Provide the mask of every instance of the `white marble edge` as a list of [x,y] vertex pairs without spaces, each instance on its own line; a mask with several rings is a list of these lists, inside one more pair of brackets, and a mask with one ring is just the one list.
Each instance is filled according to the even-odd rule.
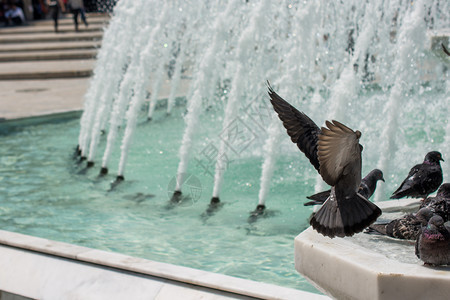
[[82,262],[92,263],[98,265],[152,276],[190,284],[222,291],[253,297],[268,299],[328,299],[328,297],[321,295],[299,290],[254,281],[206,271],[133,257],[118,253],[109,252],[41,238],[8,231],[0,230],[0,244],[22,249],[28,250]]
[[384,201],[375,202],[375,203],[378,207],[384,211],[388,212],[390,211],[402,209],[412,207],[410,208],[415,208],[419,206],[420,204],[420,199],[414,198],[406,198],[404,199],[399,199]]
[[[374,251],[356,244],[345,238],[338,238],[330,239],[319,234],[310,227],[295,238],[295,241],[307,241],[316,248],[321,246],[332,247],[336,253],[340,260],[347,261],[348,263],[365,265],[365,269],[377,272],[378,276],[401,274],[404,276],[410,275],[411,276],[427,278],[432,277],[441,277],[442,275],[440,269],[448,270],[448,267],[436,267],[430,268],[420,264],[405,263],[394,260]],[[450,274],[445,273],[449,278],[450,281]],[[368,257],[370,258],[369,263],[368,262]]]

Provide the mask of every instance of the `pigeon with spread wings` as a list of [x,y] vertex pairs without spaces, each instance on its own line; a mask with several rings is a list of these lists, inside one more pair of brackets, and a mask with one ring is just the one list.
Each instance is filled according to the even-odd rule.
[[326,183],[332,187],[330,196],[316,214],[311,218],[310,223],[314,229],[325,236],[332,237],[339,237],[350,236],[361,231],[375,221],[381,214],[381,209],[358,193],[361,180],[361,156],[362,146],[358,143],[362,132],[354,131],[338,121],[326,122],[326,127],[319,128],[306,114],[299,111],[283,99],[268,85],[268,92],[273,106],[292,140],[311,162]]

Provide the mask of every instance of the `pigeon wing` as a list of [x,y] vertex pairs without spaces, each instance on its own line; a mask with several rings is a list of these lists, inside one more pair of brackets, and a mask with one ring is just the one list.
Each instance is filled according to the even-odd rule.
[[359,139],[362,134],[358,131],[354,131],[341,123],[334,120],[332,122],[326,121],[327,128],[322,127],[318,143],[318,157],[320,165],[320,173],[325,182],[334,187],[342,175],[347,175],[346,172],[352,172],[349,170],[356,170],[361,168],[361,154],[362,146],[359,145]]
[[413,167],[410,170],[407,177],[404,180],[399,187],[393,194],[394,195],[408,190],[412,188],[414,185],[416,181],[417,174],[418,172],[419,174],[421,165],[419,164],[418,164]]
[[442,182],[442,172],[440,166],[434,166],[419,164],[411,168],[408,175],[391,197],[391,198],[395,199],[405,197],[422,197],[426,196],[432,192],[437,189]]
[[406,215],[406,216],[397,220],[394,221],[396,221],[393,225],[392,232],[392,236],[399,239],[415,240],[417,237],[418,232],[421,226],[421,223],[412,215]]
[[318,172],[320,167],[317,152],[318,135],[320,134],[320,128],[305,114],[299,111],[294,107],[278,95],[269,84],[268,89],[269,89],[268,93],[271,99],[271,102],[274,108],[292,140],[305,155]]

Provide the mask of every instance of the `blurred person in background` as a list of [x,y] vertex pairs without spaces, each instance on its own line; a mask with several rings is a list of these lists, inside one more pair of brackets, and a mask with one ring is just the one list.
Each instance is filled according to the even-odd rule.
[[13,3],[9,5],[9,7],[4,14],[5,19],[6,17],[7,25],[21,25],[26,23],[26,20],[22,8],[16,5],[16,3]]
[[59,11],[65,12],[65,6],[63,0],[47,0],[47,4],[49,8],[48,10],[51,16],[54,21],[54,24],[55,32],[58,32],[58,25]]
[[80,15],[81,19],[87,28],[88,24],[86,18],[84,5],[83,0],[68,0],[68,6],[72,13],[75,27],[75,31],[78,31],[78,15]]

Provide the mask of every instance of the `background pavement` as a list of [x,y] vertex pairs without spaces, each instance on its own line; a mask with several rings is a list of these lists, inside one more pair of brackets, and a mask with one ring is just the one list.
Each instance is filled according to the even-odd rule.
[[84,97],[95,62],[95,58],[101,43],[103,31],[109,20],[109,16],[105,14],[87,14],[88,28],[81,22],[79,26],[80,31],[76,33],[71,14],[59,20],[59,32],[55,34],[52,20],[35,21],[24,26],[0,28],[0,121],[72,111],[82,110]]

